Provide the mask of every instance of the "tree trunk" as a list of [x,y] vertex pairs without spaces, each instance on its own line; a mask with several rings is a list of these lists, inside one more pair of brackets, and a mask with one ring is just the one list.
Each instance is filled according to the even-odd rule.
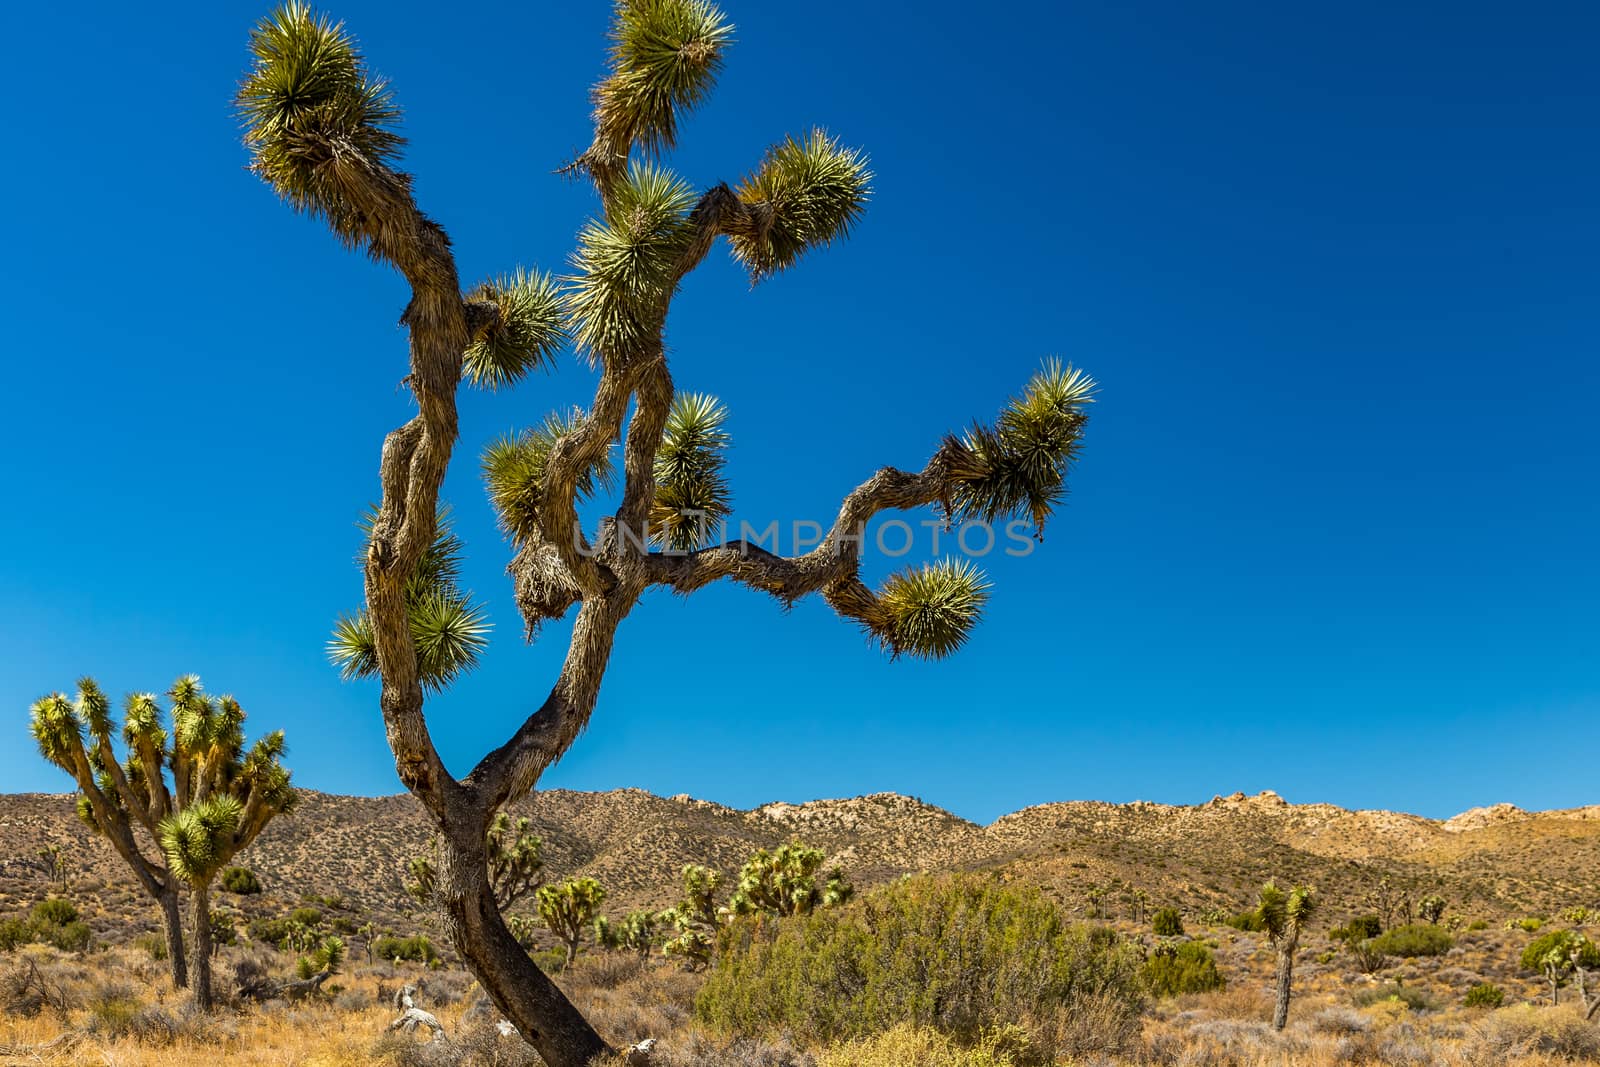
[[169,962],[173,983],[176,990],[188,987],[188,972],[180,908],[176,888],[168,885],[157,897],[163,916]]
[[1292,980],[1294,945],[1293,943],[1285,945],[1279,949],[1277,965],[1276,990],[1276,1002],[1273,1023],[1274,1029],[1280,1031],[1284,1029],[1288,1019]]
[[194,988],[195,1004],[200,1011],[209,1012],[214,1006],[211,984],[211,964],[212,942],[209,907],[209,888],[205,886],[192,887],[191,909],[193,928],[191,967],[195,975]]
[[506,927],[487,880],[483,821],[469,811],[458,811],[459,823],[443,828],[438,881],[446,926],[453,943],[492,1002],[550,1067],[586,1067],[597,1057],[613,1051],[553,981],[539,969]]

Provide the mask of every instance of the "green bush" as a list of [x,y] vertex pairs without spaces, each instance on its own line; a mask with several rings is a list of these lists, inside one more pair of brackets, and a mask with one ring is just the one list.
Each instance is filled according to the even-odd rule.
[[1435,1011],[1441,1006],[1438,1000],[1421,988],[1406,986],[1399,982],[1393,982],[1360,992],[1354,998],[1356,1005],[1361,1006],[1388,1001],[1403,1003],[1412,1011]]
[[397,960],[416,962],[431,965],[438,959],[438,954],[427,937],[420,935],[401,938],[389,934],[378,938],[371,944],[374,957],[390,961]]
[[1175,907],[1163,907],[1155,912],[1152,918],[1153,932],[1158,936],[1168,937],[1183,936],[1184,930],[1180,913]]
[[63,951],[75,952],[87,950],[92,939],[92,929],[80,919],[64,924],[40,930],[40,939]]
[[284,918],[271,918],[262,916],[251,920],[246,929],[251,940],[276,947],[281,947],[291,934],[293,927],[291,920]]
[[1466,928],[1469,932],[1475,932],[1488,929],[1489,924],[1486,920],[1478,919],[1470,922]]
[[[1556,950],[1563,961],[1567,959],[1574,944],[1582,935],[1575,931],[1552,931],[1536,939],[1525,948],[1521,957],[1521,965],[1526,971],[1543,972],[1545,956]],[[1600,946],[1584,937],[1579,953],[1578,964],[1587,970],[1600,968]]]
[[229,867],[223,872],[221,881],[223,889],[228,892],[239,895],[261,894],[263,888],[258,878],[251,870],[241,867]]
[[1446,931],[1432,924],[1422,923],[1396,927],[1371,940],[1371,949],[1386,955],[1407,958],[1441,955],[1452,947],[1453,939]]
[[1027,1021],[1040,1045],[1073,1054],[1090,1036],[1073,1030],[1084,1017],[1099,1015],[1098,1037],[1113,1044],[1136,1039],[1143,995],[1138,949],[1110,929],[1068,925],[1057,908],[1035,889],[1005,885],[994,877],[909,878],[870,892],[855,903],[791,918],[749,917],[724,929],[716,965],[696,999],[697,1016],[718,1028],[749,1034],[781,1030],[817,1042],[871,1035],[904,1023],[932,1028],[968,1044],[997,1026]]
[[1505,998],[1504,991],[1498,986],[1492,983],[1484,982],[1473,986],[1464,997],[1464,1004],[1469,1007],[1481,1007],[1498,1008],[1502,1006]]
[[51,897],[37,903],[33,908],[31,914],[36,923],[46,926],[64,926],[77,921],[80,917],[79,911],[71,901],[61,898]]
[[0,921],[0,951],[11,951],[21,945],[31,943],[34,939],[35,927],[29,919],[17,917],[8,917]]
[[296,923],[308,928],[318,927],[323,922],[323,912],[316,907],[300,907],[293,910],[288,917],[290,923]]
[[169,956],[169,950],[165,937],[157,933],[146,933],[138,936],[132,942],[135,947],[144,951],[155,961],[166,961]]
[[1218,970],[1211,952],[1202,942],[1190,941],[1172,947],[1164,946],[1158,948],[1145,963],[1144,970],[1145,981],[1151,993],[1159,998],[1224,989],[1227,983]]
[[1330,930],[1329,936],[1336,941],[1355,942],[1378,937],[1383,933],[1380,917],[1370,914],[1352,917],[1346,925]]
[[1265,928],[1258,912],[1252,909],[1237,913],[1224,919],[1222,924],[1238,930],[1249,932],[1260,932]]
[[1505,923],[1505,930],[1519,930],[1530,933],[1536,932],[1545,924],[1542,919],[1535,917],[1524,917],[1510,920]]

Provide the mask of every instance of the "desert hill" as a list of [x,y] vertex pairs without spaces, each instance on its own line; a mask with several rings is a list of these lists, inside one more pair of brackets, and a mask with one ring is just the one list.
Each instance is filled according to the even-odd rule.
[[[1600,903],[1600,806],[1532,814],[1506,805],[1475,809],[1444,821],[1382,811],[1352,811],[1325,804],[1290,804],[1274,793],[1236,794],[1189,807],[1148,803],[1062,802],[1029,807],[982,827],[913,798],[892,794],[794,804],[772,803],[746,812],[683,796],[664,798],[634,789],[592,793],[555,790],[538,793],[515,808],[542,834],[549,877],[593,876],[609,890],[608,910],[664,906],[672,901],[680,868],[691,861],[733,872],[753,850],[797,837],[825,849],[862,886],[914,872],[986,869],[1041,885],[1075,911],[1095,898],[1103,911],[1121,912],[1133,887],[1193,913],[1242,909],[1267,877],[1316,885],[1330,904],[1330,919],[1362,907],[1382,879],[1416,896],[1438,891],[1460,912],[1493,920],[1518,914],[1550,914],[1566,905]],[[401,886],[405,861],[428,849],[429,833],[420,808],[408,795],[365,798],[306,792],[294,816],[276,821],[243,859],[265,882],[267,893],[235,902],[244,915],[280,913],[309,897],[342,898],[344,910],[400,931],[425,924]],[[47,842],[65,846],[77,867],[73,891],[104,935],[153,927],[153,913],[110,849],[76,820],[70,795],[0,795],[0,914],[22,909],[48,891],[36,854]]]

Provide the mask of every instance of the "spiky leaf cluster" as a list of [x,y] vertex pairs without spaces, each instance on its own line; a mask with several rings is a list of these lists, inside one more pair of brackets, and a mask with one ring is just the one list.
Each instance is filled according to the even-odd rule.
[[1031,379],[1023,394],[1008,405],[994,427],[976,427],[964,436],[963,444],[977,457],[983,474],[959,481],[951,503],[955,517],[992,523],[1003,516],[1027,517],[1039,532],[1066,492],[1065,475],[1081,449],[1081,436],[1088,419],[1085,406],[1093,402],[1094,382],[1082,371],[1052,359]]
[[[471,593],[458,587],[462,542],[452,531],[447,508],[437,512],[434,538],[423,553],[405,588],[408,616],[421,682],[430,689],[441,689],[475,667],[487,643],[491,627],[483,607],[473,602]],[[375,675],[378,671],[376,639],[367,610],[339,617],[326,647],[329,657],[346,680]],[[370,540],[376,513],[370,512],[361,523]]]
[[347,946],[342,938],[336,935],[331,935],[322,939],[313,952],[300,958],[297,963],[297,974],[300,979],[307,980],[320,973],[332,975],[338,974],[347,956]]
[[870,628],[873,635],[894,655],[907,654],[928,660],[950,656],[963,645],[974,626],[980,621],[990,588],[983,573],[969,561],[946,559],[891,576],[878,592]]
[[1317,904],[1314,893],[1309,887],[1297,886],[1292,891],[1286,892],[1270,880],[1260,889],[1257,911],[1263,929],[1273,944],[1294,943],[1316,912]]
[[[488,878],[498,905],[502,910],[539,888],[543,880],[542,839],[533,833],[531,821],[524,816],[513,821],[506,812],[498,812],[490,824],[485,836]],[[421,904],[432,906],[435,901],[437,874],[432,856],[417,856],[408,860],[406,890]],[[438,842],[435,838],[432,849],[437,852]]]
[[368,199],[375,178],[403,186],[406,179],[392,171],[405,141],[395,128],[401,114],[385,81],[368,73],[353,40],[342,24],[314,13],[306,3],[289,0],[255,26],[250,41],[253,64],[235,97],[254,171],[298,211],[325,216],[336,234],[352,247],[379,238],[387,221],[380,206]]
[[499,312],[474,334],[463,355],[463,376],[474,385],[492,390],[517,383],[534,367],[548,366],[568,338],[559,287],[550,275],[518,269],[513,273],[482,283],[468,298],[494,304]]
[[[545,474],[550,456],[560,439],[578,429],[587,415],[580,409],[574,408],[565,413],[552,412],[536,427],[496,439],[484,451],[481,464],[482,475],[502,528],[518,544],[538,534],[539,512],[543,498]],[[599,463],[581,472],[576,484],[576,499],[581,501],[591,496],[597,489],[610,490],[614,480],[612,451],[607,447]]]
[[731,41],[733,28],[716,7],[701,0],[618,0],[611,29],[611,73],[593,91],[598,138],[606,150],[621,157],[634,145],[653,155],[676,145],[677,119],[707,100],[721,65],[723,48]]
[[160,840],[170,868],[175,874],[195,885],[205,885],[231,857],[244,809],[240,801],[229,795],[220,795],[190,806],[165,819],[160,825]]
[[687,217],[697,198],[686,182],[669,171],[650,165],[633,165],[616,190],[604,220],[593,220],[582,229],[572,260],[574,273],[566,278],[565,298],[574,342],[592,360],[638,352],[655,340],[693,232]]
[[822,130],[814,130],[798,141],[792,137],[770,149],[759,167],[742,181],[736,192],[755,218],[755,227],[728,235],[735,258],[749,270],[753,282],[794,265],[806,252],[845,238],[863,213],[870,194],[872,176],[864,153],[844,147]]
[[659,929],[665,914],[642,910],[631,912],[620,920],[613,921],[604,916],[595,919],[594,932],[596,943],[609,950],[632,952],[640,956],[648,956],[660,940]]
[[719,917],[716,897],[722,885],[722,873],[706,867],[690,864],[682,868],[683,888],[682,898],[677,905],[661,913],[660,921],[673,927],[676,933],[662,943],[663,954],[680,960],[687,969],[697,970],[709,964],[715,948]]
[[539,888],[536,897],[540,921],[566,945],[569,963],[574,957],[584,931],[591,927],[607,894],[603,887],[593,878],[581,878]]
[[730,904],[735,915],[768,914],[783,916],[807,914],[819,907],[841,905],[853,895],[853,887],[837,866],[822,878],[818,877],[826,857],[823,850],[792,842],[771,850],[759,849],[742,868]]
[[723,473],[728,436],[723,429],[728,410],[712,396],[683,392],[674,397],[655,462],[656,491],[650,514],[651,538],[670,549],[684,551],[699,547],[709,531],[718,528],[731,511],[729,487]]

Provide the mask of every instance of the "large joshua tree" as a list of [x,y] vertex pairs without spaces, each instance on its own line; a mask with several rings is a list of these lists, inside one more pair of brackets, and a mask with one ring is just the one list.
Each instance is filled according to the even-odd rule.
[[1277,956],[1275,1005],[1273,1027],[1282,1031],[1287,1024],[1291,994],[1294,957],[1303,930],[1315,913],[1316,903],[1314,891],[1301,885],[1286,893],[1274,882],[1268,881],[1260,891],[1257,911],[1270,944],[1275,948]]
[[[206,696],[197,677],[185,675],[170,689],[170,730],[163,726],[162,711],[154,694],[137,693],[127,696],[122,731],[127,759],[119,764],[112,742],[115,727],[107,698],[92,678],[80,679],[76,702],[57,692],[32,705],[32,730],[42,754],[73,776],[79,788],[78,811],[86,823],[108,838],[162,908],[175,985],[188,985],[177,891],[180,881],[191,889],[191,942],[187,965],[194,970],[195,1003],[205,1011],[213,1005],[210,977],[212,938],[208,887],[217,874],[259,835],[273,817],[291,808],[296,797],[281,761],[285,748],[282,730],[267,734],[246,751],[243,732],[245,713],[235,698]],[[139,848],[132,829],[136,823],[151,837],[165,863],[152,862]]]
[[[418,413],[386,436],[379,466],[380,494],[363,555],[365,607],[339,624],[333,650],[348,672],[380,677],[382,711],[399,778],[424,806],[442,839],[435,885],[451,940],[495,1003],[553,1067],[584,1064],[607,1046],[507,930],[486,871],[485,831],[495,811],[528,792],[573,743],[593,711],[618,627],[648,589],[687,593],[727,577],[786,604],[816,594],[893,653],[938,658],[959,648],[987,600],[984,577],[970,565],[948,562],[908,570],[873,590],[860,580],[860,531],[881,511],[939,506],[949,521],[1025,518],[1040,527],[1063,495],[1065,471],[1077,452],[1093,383],[1079,372],[1050,363],[991,424],[943,437],[921,470],[880,469],[845,497],[827,539],[811,551],[787,557],[742,539],[712,543],[707,528],[729,512],[722,405],[709,398],[675,391],[663,332],[673,295],[721,237],[757,283],[847,235],[867,205],[870,177],[865,157],[818,130],[779,141],[736,186],[719,181],[697,190],[660,163],[677,141],[680,119],[708,97],[733,28],[704,0],[620,0],[612,22],[608,73],[594,89],[594,137],[567,169],[593,184],[600,211],[581,231],[566,278],[520,269],[463,290],[445,230],[420,210],[400,161],[399,110],[386,82],[371,74],[343,26],[292,1],[257,24],[238,104],[254,171],[295,209],[323,218],[340,242],[400,271],[408,281],[409,387]],[[566,658],[545,700],[463,778],[450,774],[434,745],[424,712],[425,699],[474,663],[484,644],[482,617],[438,564],[440,489],[458,434],[457,389],[510,387],[569,347],[599,371],[589,410],[557,413],[490,447],[482,459],[490,495],[515,549],[509,572],[530,638],[543,622],[576,613]],[[615,505],[592,531],[579,526],[578,505],[604,492]],[[621,444],[621,477],[613,471],[612,449]]]

